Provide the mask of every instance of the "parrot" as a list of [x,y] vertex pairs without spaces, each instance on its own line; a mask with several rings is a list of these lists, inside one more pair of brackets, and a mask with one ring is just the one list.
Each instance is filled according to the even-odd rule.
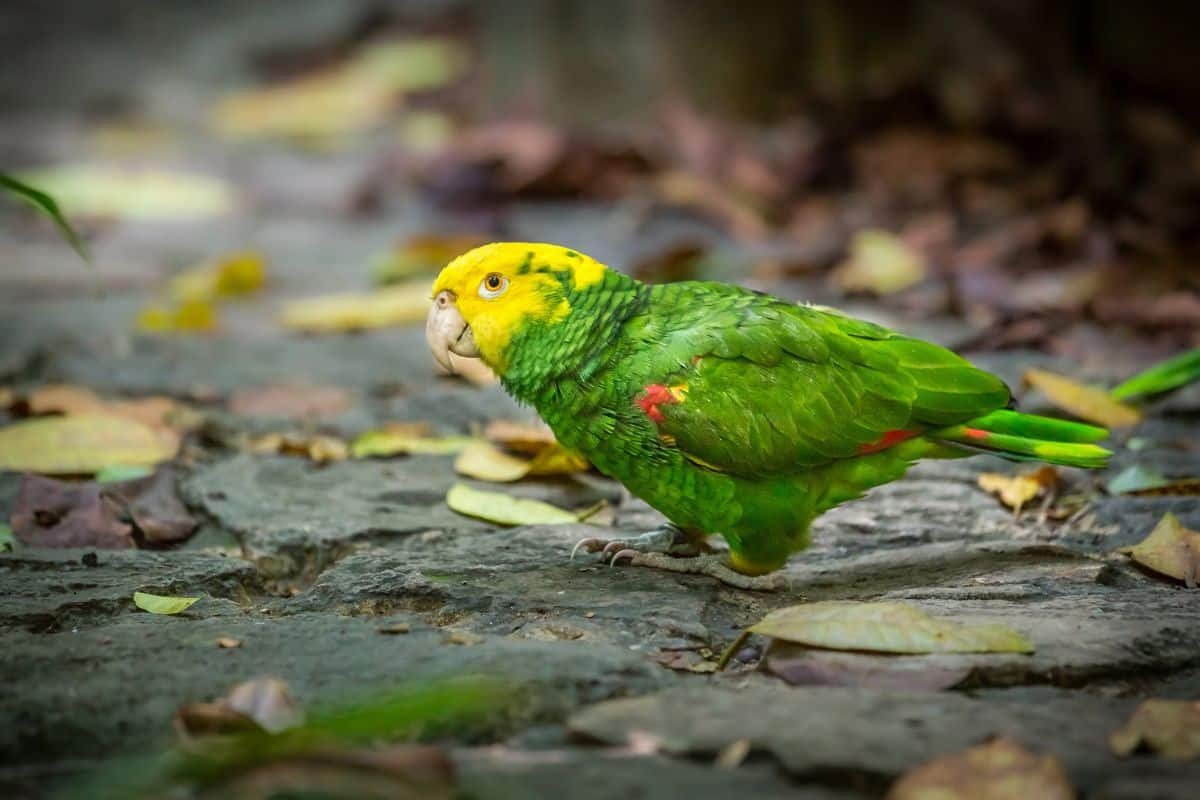
[[[575,545],[611,564],[619,562],[710,576],[737,588],[770,590],[781,589],[780,571],[791,555],[809,546],[811,522],[822,513],[902,476],[915,461],[989,453],[1006,459],[1101,469],[1111,453],[1096,443],[1109,436],[1100,426],[1017,412],[1007,384],[947,349],[822,306],[800,304],[734,285],[704,281],[646,284],[569,247],[546,243],[498,242],[471,249],[445,266],[434,282],[425,335],[434,360],[453,373],[452,355],[483,360],[514,399],[535,409],[562,445],[580,454],[666,517],[665,525],[639,535],[610,539],[590,537]],[[722,553],[706,543],[715,534],[729,547]]]

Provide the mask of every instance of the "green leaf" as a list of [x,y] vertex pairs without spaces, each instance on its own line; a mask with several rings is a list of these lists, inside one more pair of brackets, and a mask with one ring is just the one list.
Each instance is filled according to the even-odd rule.
[[54,198],[47,194],[0,171],[0,185],[14,195],[33,205],[52,219],[71,246],[85,262],[91,263],[91,256],[86,244],[64,216]]
[[1164,394],[1200,379],[1200,348],[1196,348],[1155,365],[1133,377],[1111,390],[1110,395],[1119,400],[1138,399],[1147,399],[1151,397]]
[[0,523],[0,552],[10,552],[14,550],[16,544],[12,528],[7,524]]
[[502,493],[477,490],[464,484],[455,484],[446,496],[447,505],[458,513],[505,525],[563,524],[579,521],[576,514],[540,501],[513,497]]
[[188,608],[200,599],[199,597],[176,597],[155,595],[142,592],[135,592],[133,598],[135,605],[139,608],[150,613],[171,615],[180,613]]
[[1033,652],[1033,645],[1015,630],[999,624],[967,625],[932,617],[917,607],[899,602],[826,601],[799,605],[775,610],[758,623],[750,627],[750,631],[797,644],[830,649],[910,654],[929,653],[964,653]]
[[110,465],[97,470],[94,476],[94,481],[98,483],[115,483],[138,479],[151,475],[154,471],[152,467],[141,465]]

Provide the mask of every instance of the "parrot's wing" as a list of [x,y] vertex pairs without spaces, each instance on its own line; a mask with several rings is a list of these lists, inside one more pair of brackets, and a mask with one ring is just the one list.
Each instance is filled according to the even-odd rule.
[[679,297],[666,307],[688,309],[661,315],[653,380],[637,388],[634,402],[657,428],[661,440],[680,449],[690,459],[709,468],[747,476],[777,474],[883,449],[930,428],[956,424],[1007,405],[1011,395],[1003,382],[940,346],[905,337],[884,328],[812,306],[796,306],[748,292],[727,293],[710,284],[678,284],[661,288],[701,292],[701,297]]

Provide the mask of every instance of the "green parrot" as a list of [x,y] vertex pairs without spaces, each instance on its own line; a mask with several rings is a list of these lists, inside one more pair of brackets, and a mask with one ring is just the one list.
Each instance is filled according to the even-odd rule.
[[[744,588],[779,588],[774,572],[809,543],[809,525],[821,513],[900,477],[919,458],[954,458],[982,451],[1007,458],[1089,468],[1104,467],[1110,452],[1093,443],[1109,435],[1102,427],[1014,412],[1010,391],[1003,381],[944,348],[821,307],[802,305],[715,281],[646,285],[567,247],[538,243],[494,243],[473,249],[448,264],[436,279],[426,335],[435,360],[452,369],[450,354],[483,359],[514,398],[535,408],[563,445],[582,453],[603,473],[618,480],[671,521],[663,528],[623,540],[584,539],[578,546],[609,560],[710,575]],[[718,533],[729,543],[728,558],[707,551],[704,539]]]

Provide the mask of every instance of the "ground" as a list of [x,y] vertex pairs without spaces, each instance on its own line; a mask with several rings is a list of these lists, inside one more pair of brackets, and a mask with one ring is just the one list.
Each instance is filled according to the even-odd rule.
[[[1067,522],[1039,522],[1036,511],[1017,517],[975,486],[978,471],[1010,467],[986,459],[922,464],[906,478],[818,520],[813,547],[788,565],[793,591],[771,595],[736,590],[707,579],[567,559],[576,539],[609,531],[589,524],[503,528],[455,515],[442,499],[455,478],[451,457],[423,456],[314,465],[302,458],[235,453],[208,445],[181,479],[181,494],[203,525],[191,540],[177,549],[85,552],[24,549],[0,557],[0,675],[4,782],[27,791],[116,755],[147,752],[171,742],[171,715],[182,702],[215,698],[237,682],[266,674],[284,678],[303,704],[451,671],[478,671],[508,680],[523,699],[515,711],[496,716],[452,751],[462,787],[477,798],[557,796],[569,775],[580,797],[623,797],[635,786],[647,797],[720,797],[753,789],[756,796],[873,797],[914,765],[994,734],[1007,734],[1061,758],[1077,787],[1091,796],[1139,797],[1150,779],[1165,797],[1184,797],[1200,776],[1199,765],[1110,755],[1105,739],[1144,697],[1190,698],[1200,693],[1200,594],[1141,571],[1113,551],[1140,540],[1167,509],[1196,527],[1200,504],[1195,498],[1096,496],[1092,509]],[[256,329],[247,339],[129,337],[130,296],[111,288],[98,297],[34,300],[4,309],[5,373],[23,386],[66,381],[107,393],[219,398],[247,385],[311,383],[348,387],[357,401],[325,427],[350,433],[390,420],[431,419],[444,431],[466,431],[472,422],[525,415],[496,388],[480,389],[435,375],[417,329],[330,338],[288,336],[252,319],[267,313],[265,300],[237,309]],[[762,669],[762,640],[752,640],[727,673],[709,674],[662,666],[663,654],[694,666],[772,608],[804,601],[905,599],[950,619],[1005,622],[1028,635],[1035,654],[917,657],[874,688],[790,686]],[[1134,433],[1147,441],[1135,459],[1177,475],[1200,471],[1194,391],[1160,409]],[[658,515],[597,475],[519,483],[511,491],[576,508],[604,498],[618,504],[617,528],[635,532],[655,525]],[[133,590],[205,598],[179,618],[145,614],[131,604]],[[210,398],[204,406],[225,431],[270,429],[274,421],[234,415]],[[736,772],[711,767],[712,756],[739,739],[751,742],[751,756]],[[955,692],[923,692],[912,671],[938,676],[949,670],[965,675]],[[1007,376],[1044,358],[1014,351],[980,359]],[[838,671],[873,670],[866,655],[809,653]],[[20,475],[0,474],[0,509],[7,517]],[[408,622],[407,635],[382,635],[380,628]],[[215,647],[219,636],[243,641],[236,650]],[[1123,450],[1109,476],[1136,456]]]

